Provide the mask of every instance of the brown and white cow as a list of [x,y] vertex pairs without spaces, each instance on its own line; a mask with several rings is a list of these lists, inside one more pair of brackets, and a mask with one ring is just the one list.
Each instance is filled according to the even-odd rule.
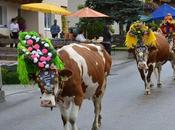
[[168,40],[170,49],[170,59],[168,60],[170,60],[173,71],[173,78],[175,81],[175,37],[172,33],[171,35],[167,35],[169,36],[165,38]]
[[166,39],[163,35],[159,33],[155,33],[157,43],[157,47],[152,47],[154,46],[149,47],[144,45],[143,43],[139,43],[135,48],[131,50],[133,53],[135,57],[137,64],[138,69],[140,73],[141,77],[145,84],[145,94],[149,95],[150,93],[151,95],[151,89],[150,89],[152,84],[151,83],[151,77],[152,73],[154,70],[158,72],[157,82],[157,86],[160,87],[161,83],[160,82],[160,75],[162,63],[163,65],[169,58],[170,54],[168,41]]
[[46,107],[52,107],[58,104],[60,110],[63,123],[64,127],[64,130],[69,130],[68,124],[70,123],[72,127],[72,130],[78,130],[76,122],[79,110],[81,106],[84,99],[90,99],[93,101],[95,109],[95,118],[93,124],[93,130],[98,130],[101,124],[101,103],[104,92],[106,87],[107,77],[110,71],[111,65],[111,58],[109,54],[105,50],[102,46],[91,44],[74,44],[74,43],[63,47],[57,51],[58,55],[62,60],[65,65],[65,69],[60,71],[54,70],[57,72],[52,74],[58,75],[58,80],[57,84],[53,86],[48,88],[48,86],[44,87],[43,95],[41,99],[41,106]]

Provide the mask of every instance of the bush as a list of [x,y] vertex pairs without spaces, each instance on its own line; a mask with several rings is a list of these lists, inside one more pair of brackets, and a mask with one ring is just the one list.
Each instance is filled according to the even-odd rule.
[[149,28],[150,28],[154,31],[157,31],[158,27],[159,29],[159,24],[155,23],[156,22],[152,22],[147,24]]
[[2,80],[3,84],[19,84],[20,83],[17,72],[16,69],[17,71],[16,66],[6,67],[8,66],[3,66],[2,69]]
[[87,38],[89,39],[93,39],[94,37],[99,38],[97,37],[102,36],[104,25],[104,21],[99,19],[100,18],[92,18],[94,19],[88,18],[89,19],[85,18],[83,20],[82,18],[78,24],[79,28],[85,32],[87,33]]

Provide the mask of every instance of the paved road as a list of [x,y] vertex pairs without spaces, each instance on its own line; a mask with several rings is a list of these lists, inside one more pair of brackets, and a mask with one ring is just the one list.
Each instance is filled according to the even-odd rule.
[[[103,117],[101,130],[174,130],[175,128],[175,90],[175,81],[172,80],[172,71],[168,62],[163,68],[163,72],[162,78],[163,84],[162,88],[157,88],[154,86],[152,90],[152,95],[148,96],[144,96],[144,90],[143,83],[140,78],[138,71],[136,70],[136,66],[135,62],[130,62],[125,64],[112,66],[113,68],[109,77],[107,90],[105,94],[103,102],[102,115]],[[0,130],[62,130],[62,124],[60,116],[58,109],[54,109],[53,111],[44,108],[40,108],[39,103],[39,98],[40,94],[37,88],[33,88],[26,92],[26,91],[14,94],[9,94],[6,98],[6,102],[0,104]],[[91,101],[86,100],[83,105],[79,114],[78,121],[78,125],[81,130],[90,130],[93,120],[93,109]]]

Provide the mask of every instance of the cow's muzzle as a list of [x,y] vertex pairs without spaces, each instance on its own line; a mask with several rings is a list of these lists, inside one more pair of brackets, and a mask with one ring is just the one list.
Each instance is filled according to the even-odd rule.
[[43,107],[53,107],[52,102],[49,100],[42,100],[40,106]]
[[48,94],[44,93],[41,99],[41,103],[40,106],[43,107],[55,107],[56,106],[55,97],[54,95],[50,94]]
[[138,62],[138,68],[141,69],[145,69],[143,70],[148,69],[148,67],[146,63],[147,62]]

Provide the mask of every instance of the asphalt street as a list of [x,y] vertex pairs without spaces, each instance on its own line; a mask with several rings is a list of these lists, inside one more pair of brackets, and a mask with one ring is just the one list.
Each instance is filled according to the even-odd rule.
[[[102,105],[102,125],[100,130],[174,130],[175,128],[175,90],[175,82],[172,78],[172,71],[170,63],[164,64],[161,78],[162,84],[162,88],[157,88],[156,85],[152,88],[152,94],[148,96],[144,95],[144,85],[137,70],[136,65],[134,61],[117,65],[113,65],[111,72],[111,74],[108,78],[108,84]],[[63,130],[60,114],[58,108],[53,109],[51,112],[50,109],[40,107],[40,93],[38,88],[34,87],[27,91],[23,91],[14,93],[8,93],[6,97],[6,101],[0,104],[0,130]],[[77,122],[80,130],[91,130],[94,115],[93,110],[93,105],[91,101],[85,100],[79,113],[79,116]]]

